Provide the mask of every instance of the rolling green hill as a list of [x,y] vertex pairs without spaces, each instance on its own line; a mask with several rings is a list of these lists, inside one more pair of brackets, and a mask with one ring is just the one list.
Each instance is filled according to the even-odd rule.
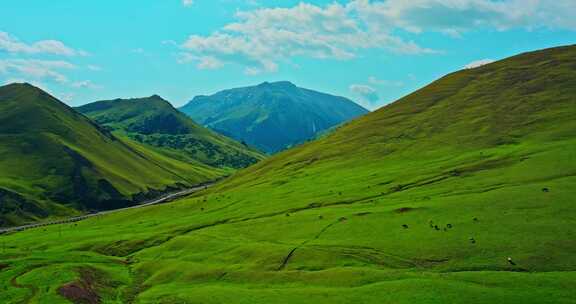
[[96,102],[78,108],[76,109],[108,129],[127,136],[139,142],[159,148],[159,152],[163,152],[172,157],[177,157],[185,161],[199,161],[211,166],[236,169],[246,167],[263,159],[263,155],[259,152],[235,141],[198,125],[188,117],[172,107],[170,103],[159,96],[155,95],[147,98],[109,100]]
[[266,82],[256,86],[226,90],[222,91],[210,96],[199,96],[180,109],[198,122],[221,133],[254,146],[268,153],[275,153],[314,138],[323,131],[364,114],[368,111],[348,99],[298,87],[287,81],[270,83]]
[[64,299],[108,303],[512,303],[573,303],[576,277],[576,212],[574,207],[576,173],[576,46],[569,46],[523,54],[474,69],[459,71],[444,77],[386,107],[344,125],[322,139],[285,151],[242,171],[217,186],[191,197],[171,204],[123,212],[81,222],[76,226],[57,226],[0,236],[0,243],[8,244],[1,253],[0,296],[9,303],[26,300],[32,303],[61,303]]
[[127,139],[118,138],[67,106],[39,89],[27,84],[11,84],[0,88],[0,226],[12,225],[45,217],[72,214],[82,211],[109,209],[122,207],[170,188],[179,188],[223,176],[226,172],[198,163],[185,163],[161,155]]

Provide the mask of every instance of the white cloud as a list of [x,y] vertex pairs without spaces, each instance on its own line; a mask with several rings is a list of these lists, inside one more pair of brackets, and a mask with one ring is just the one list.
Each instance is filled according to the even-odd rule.
[[456,38],[469,31],[485,28],[503,30],[518,28],[528,29],[541,28],[558,28],[576,30],[576,0],[557,0],[553,1],[533,0],[390,0],[383,1],[352,0],[345,4],[334,3],[322,6],[302,2],[295,6],[287,8],[261,8],[237,13],[235,22],[228,24],[209,35],[192,35],[181,45],[182,49],[195,58],[209,57],[219,61],[218,68],[229,62],[244,65],[249,74],[276,71],[279,64],[288,62],[295,57],[305,57],[323,59],[347,60],[357,57],[362,50],[377,49],[406,54],[423,54],[437,52],[414,42],[400,38],[397,33],[401,31],[417,34],[426,31],[434,31]]
[[71,92],[66,92],[68,93],[53,94],[51,95],[55,96],[64,103],[71,104],[76,94]]
[[193,5],[194,3],[194,1],[192,0],[182,0],[182,5],[186,7],[189,7]]
[[376,93],[376,90],[371,87],[367,85],[358,84],[354,84],[350,86],[350,90],[355,93],[363,95],[368,95]]
[[494,62],[496,60],[490,59],[482,59],[480,60],[474,61],[464,66],[464,69],[471,69],[483,66]]
[[388,31],[367,27],[363,21],[355,16],[355,12],[347,5],[333,4],[323,7],[305,3],[301,3],[291,8],[264,8],[246,12],[237,12],[237,22],[228,25],[208,36],[192,35],[182,44],[182,48],[195,57],[209,56],[219,59],[222,63],[233,62],[239,63],[247,67],[249,71],[270,72],[276,71],[280,62],[288,60],[293,57],[303,56],[312,58],[346,60],[356,57],[359,50],[373,48],[386,49],[401,53],[429,53],[433,51],[391,35]]
[[576,1],[570,0],[557,0],[553,1],[537,0],[415,0],[408,1],[402,0],[373,1],[363,0],[357,0],[350,2],[366,22],[374,26],[387,26],[417,33],[425,31],[436,31],[445,33],[449,35],[456,36],[463,32],[480,28],[494,28],[500,30],[505,30],[513,28],[539,28],[543,27],[552,28],[576,29],[576,19],[572,17],[576,12]]
[[371,109],[375,107],[380,102],[380,97],[376,89],[370,86],[361,84],[352,84],[349,88],[351,92],[361,97],[362,101],[361,103],[366,107]]
[[211,56],[197,56],[187,53],[180,53],[178,59],[178,63],[183,64],[193,62],[195,62],[198,69],[217,69],[223,66],[223,62],[216,58]]
[[211,56],[204,56],[206,57],[201,57],[197,67],[200,69],[217,69],[223,66],[223,63],[219,60]]
[[73,86],[71,87],[82,88],[89,87],[91,85],[91,81],[87,80],[85,81],[78,81],[71,84]]
[[99,85],[94,84],[91,80],[85,80],[83,81],[77,81],[72,83],[71,86],[77,88],[83,88],[94,89],[98,89],[102,87]]
[[74,65],[66,61],[56,60],[17,59],[0,59],[0,74],[6,75],[13,77],[35,80],[51,80],[60,83],[64,83],[68,82],[67,77],[60,72],[63,70],[75,69]]
[[67,46],[62,42],[57,40],[42,40],[29,44],[22,42],[16,38],[5,32],[0,31],[0,51],[4,51],[10,53],[39,54],[47,54],[67,56],[83,56],[88,54],[83,51],[74,49]]
[[262,70],[257,68],[251,67],[246,67],[244,70],[244,74],[251,76],[255,76],[261,74],[262,72]]
[[[75,95],[74,93],[55,94],[49,86],[55,85],[62,88],[88,88],[93,89],[101,87],[88,80],[82,81],[73,81],[68,79],[66,72],[79,68],[76,65],[66,60],[58,60],[38,59],[26,58],[32,55],[51,55],[71,57],[72,56],[84,56],[88,54],[81,50],[74,49],[57,40],[43,40],[29,43],[21,41],[17,38],[5,32],[0,31],[0,54],[5,53],[11,54],[5,58],[0,59],[0,76],[6,78],[8,83],[20,82],[27,82],[39,87],[66,102],[70,102]],[[102,70],[99,66],[91,65],[83,65],[82,68],[87,70],[96,71]]]

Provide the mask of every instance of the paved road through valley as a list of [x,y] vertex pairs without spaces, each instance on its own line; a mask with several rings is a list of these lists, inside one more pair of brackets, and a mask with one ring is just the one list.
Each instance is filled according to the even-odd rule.
[[79,216],[46,222],[42,222],[19,226],[14,227],[0,228],[0,234],[3,234],[11,232],[17,232],[35,228],[53,225],[63,224],[76,222],[93,217],[99,216],[116,212],[124,211],[125,210],[141,208],[162,203],[179,197],[185,196],[190,194],[207,188],[213,185],[214,183],[200,185],[187,189],[176,192],[165,194],[159,197],[134,206],[88,214]]

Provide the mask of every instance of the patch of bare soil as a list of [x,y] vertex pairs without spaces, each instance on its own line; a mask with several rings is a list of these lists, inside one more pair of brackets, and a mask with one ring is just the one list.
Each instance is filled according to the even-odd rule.
[[97,285],[97,278],[95,274],[89,269],[80,269],[80,277],[77,281],[68,283],[62,286],[58,289],[58,293],[70,301],[74,303],[83,304],[97,304],[101,303],[100,297],[96,291]]

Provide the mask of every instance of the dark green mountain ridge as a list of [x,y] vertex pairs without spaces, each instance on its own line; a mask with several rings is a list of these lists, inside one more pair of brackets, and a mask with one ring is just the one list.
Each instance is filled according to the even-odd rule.
[[183,160],[199,161],[211,166],[236,169],[246,167],[262,159],[263,155],[258,151],[205,128],[197,124],[188,117],[177,110],[167,101],[156,95],[145,98],[120,99],[94,102],[77,108],[78,111],[84,114],[109,130],[129,137],[137,141],[160,149],[159,152],[167,153],[171,156],[176,156]]
[[40,89],[27,84],[11,84],[0,88],[0,225],[15,224],[49,216],[55,216],[91,210],[112,209],[128,205],[160,191],[183,187],[222,176],[226,172],[198,163],[185,163],[161,155],[129,140],[117,137]]

